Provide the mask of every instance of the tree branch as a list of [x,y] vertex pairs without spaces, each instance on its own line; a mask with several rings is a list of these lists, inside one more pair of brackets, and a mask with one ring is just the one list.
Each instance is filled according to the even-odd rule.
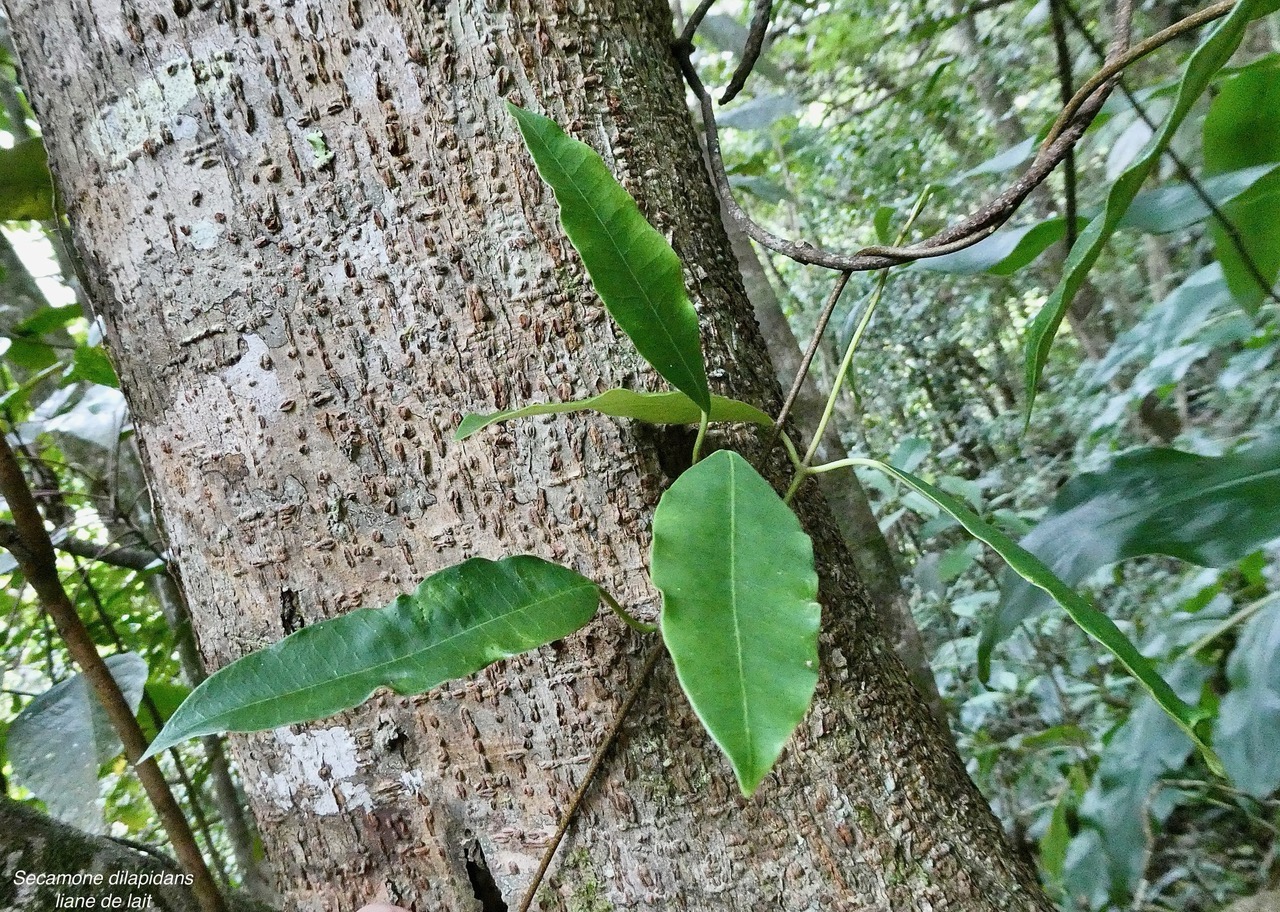
[[[871,246],[849,255],[820,249],[804,241],[786,241],[754,222],[735,201],[724,165],[712,101],[691,60],[692,44],[682,36],[673,46],[680,67],[699,104],[707,142],[707,153],[714,185],[731,219],[754,241],[800,263],[849,272],[877,270],[913,260],[943,255],[971,246],[996,231],[1075,146],[1105,102],[1120,71],[1138,59],[1183,34],[1229,12],[1235,0],[1226,0],[1192,15],[1140,43],[1131,50],[1126,50],[1132,14],[1132,0],[1120,0],[1117,6],[1115,37],[1105,65],[1073,95],[1070,109],[1063,111],[1026,172],[1000,195],[968,217],[928,239],[908,247]],[[687,25],[684,34],[693,34]]]
[[733,100],[745,85],[761,53],[772,11],[772,0],[754,0],[753,14],[747,41],[744,48],[741,60],[720,100],[720,104],[724,105]]
[[[140,571],[146,570],[156,565],[161,559],[155,553],[141,548],[117,547],[110,544],[100,544],[68,536],[53,544],[54,548],[67,554],[125,569]],[[0,537],[11,541],[18,534],[13,524],[0,522]]]

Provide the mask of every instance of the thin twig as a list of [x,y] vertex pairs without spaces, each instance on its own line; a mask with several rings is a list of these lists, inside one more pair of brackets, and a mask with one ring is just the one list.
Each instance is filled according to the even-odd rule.
[[851,272],[841,272],[819,316],[816,326],[785,400],[775,422],[772,434],[765,452],[771,450],[779,435],[783,433],[784,424],[790,414],[799,395],[828,324],[851,276]]
[[752,19],[748,36],[740,62],[722,96],[719,103],[724,106],[735,98],[745,85],[762,51],[772,11],[772,0],[754,0]]
[[[1050,7],[1060,89],[1063,104],[1068,103],[1073,95],[1073,81],[1072,63],[1062,8],[1062,0],[1051,0]],[[1065,249],[1070,250],[1075,244],[1077,233],[1077,205],[1076,164],[1074,150],[1069,151],[1063,162],[1064,172],[1064,205],[1066,218],[1065,231]]]
[[193,877],[192,891],[202,912],[225,912],[224,902],[196,843],[192,830],[154,759],[137,764],[148,743],[122,693],[65,590],[58,575],[55,552],[38,507],[4,432],[0,429],[0,496],[4,497],[14,521],[11,537],[0,530],[0,544],[11,552],[64,641],[68,651],[104,709],[154,808],[183,869]]
[[528,912],[535,898],[538,889],[562,840],[572,823],[595,776],[618,736],[629,713],[638,699],[664,649],[663,642],[658,642],[651,647],[637,678],[628,692],[602,742],[595,752],[579,786],[571,798],[552,838],[544,852],[539,866],[518,907],[518,912]]
[[702,0],[690,16],[676,41],[677,46],[686,47],[691,51],[694,34],[716,0]]

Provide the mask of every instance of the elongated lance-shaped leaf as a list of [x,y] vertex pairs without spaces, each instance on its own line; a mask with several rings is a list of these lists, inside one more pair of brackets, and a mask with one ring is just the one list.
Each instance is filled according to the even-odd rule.
[[599,155],[589,146],[566,135],[554,121],[533,112],[508,104],[541,176],[554,189],[565,232],[577,250],[604,305],[649,364],[706,412],[711,408],[710,393],[701,348],[697,315],[686,293],[679,257],[665,238],[645,220],[636,203],[612,175]]
[[[700,421],[702,409],[683,392],[636,392],[624,389],[613,389],[589,399],[557,403],[537,404],[487,415],[469,414],[463,419],[455,435],[456,439],[463,440],[492,424],[518,418],[590,410],[612,417],[628,418],[654,424],[691,424]],[[752,405],[722,396],[711,396],[710,420],[749,423],[771,426],[773,421],[767,414]]]
[[303,628],[271,646],[237,660],[206,679],[176,711],[148,751],[148,757],[190,737],[227,731],[256,731],[325,717],[364,702],[377,688],[387,686],[402,696],[420,693],[449,680],[470,674],[500,660],[567,636],[590,621],[600,603],[597,584],[572,571],[529,555],[495,561],[475,558],[432,574],[415,591],[382,608],[359,610]]
[[1040,379],[1057,331],[1069,307],[1106,243],[1196,101],[1204,92],[1213,76],[1226,64],[1240,43],[1249,22],[1280,7],[1280,0],[1241,0],[1192,53],[1183,71],[1172,110],[1163,124],[1138,157],[1110,188],[1103,211],[1088,224],[1072,248],[1064,265],[1064,276],[1035,318],[1029,333],[1025,356],[1027,415],[1031,414]]
[[1141,654],[1109,617],[1097,609],[1084,597],[1064,583],[1036,557],[982,519],[958,499],[907,472],[876,460],[858,458],[848,460],[850,464],[863,465],[876,469],[900,481],[938,506],[958,522],[972,535],[992,548],[1016,574],[1050,594],[1076,624],[1108,650],[1133,677],[1149,692],[1159,706],[1183,729],[1196,745],[1213,771],[1222,775],[1221,762],[1195,728],[1208,714],[1183,702],[1148,659]]
[[663,594],[661,630],[682,687],[703,725],[728,757],[744,795],[750,796],[768,773],[809,706],[816,687],[820,607],[816,601],[818,586],[811,541],[777,493],[739,454],[720,450],[688,469],[664,494],[654,515],[651,572],[653,583]]

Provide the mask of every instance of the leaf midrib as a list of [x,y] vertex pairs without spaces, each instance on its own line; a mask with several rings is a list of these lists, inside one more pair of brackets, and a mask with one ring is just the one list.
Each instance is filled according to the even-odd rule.
[[735,640],[735,656],[738,668],[738,681],[743,725],[747,748],[747,762],[745,766],[755,774],[756,758],[755,743],[751,733],[750,707],[747,693],[741,625],[739,616],[736,559],[738,541],[736,523],[737,490],[736,485],[736,468],[732,459],[728,461],[729,473],[729,518],[728,516],[730,575],[729,600]]

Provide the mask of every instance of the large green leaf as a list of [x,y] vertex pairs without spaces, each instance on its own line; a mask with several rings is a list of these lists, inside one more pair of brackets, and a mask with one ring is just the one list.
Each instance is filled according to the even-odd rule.
[[[43,800],[52,816],[90,832],[99,832],[103,829],[98,780],[99,768],[122,752],[122,745],[107,716],[84,677],[78,673],[37,696],[14,718],[6,742],[14,780]],[[146,662],[136,653],[123,653],[106,657],[105,662],[133,712],[138,709],[148,672]]]
[[[654,393],[614,389],[589,399],[558,403],[536,404],[488,415],[470,414],[464,417],[456,433],[456,439],[463,440],[492,424],[512,419],[585,410],[592,410],[608,416],[634,419],[653,424],[690,424],[699,422],[702,412],[701,408],[682,392]],[[772,420],[766,413],[746,403],[720,396],[711,396],[710,419],[714,421],[741,422],[772,426]]]
[[541,176],[554,190],[566,234],[579,253],[601,300],[644,358],[674,386],[708,412],[711,407],[709,388],[701,351],[698,317],[686,293],[680,259],[665,238],[645,220],[634,200],[614,178],[601,158],[591,147],[566,135],[553,120],[509,104]]
[[404,695],[418,694],[443,682],[476,672],[492,663],[567,636],[589,622],[598,607],[599,591],[596,584],[572,571],[529,555],[496,561],[474,558],[431,575],[415,591],[380,609],[363,609],[306,627],[270,646],[237,660],[208,677],[176,711],[147,753],[153,755],[190,737],[226,731],[256,731],[325,717],[362,703],[380,686]]
[[730,760],[743,794],[750,796],[766,776],[810,704],[817,682],[817,641],[820,619],[812,545],[795,516],[774,490],[739,454],[720,450],[688,469],[664,494],[654,515],[651,577],[663,596],[661,630],[680,682],[700,720]]
[[1226,64],[1238,46],[1249,22],[1280,7],[1280,0],[1241,0],[1223,20],[1217,24],[1190,56],[1184,68],[1171,112],[1139,156],[1117,179],[1109,190],[1103,211],[1086,226],[1067,257],[1063,277],[1035,318],[1029,333],[1026,351],[1027,414],[1031,412],[1042,373],[1056,333],[1072,302],[1106,243],[1196,101],[1203,93],[1216,73]]
[[[1118,457],[1106,471],[1079,475],[1062,487],[1045,517],[1020,544],[1029,552],[1038,556],[1067,585],[1076,586],[1096,571],[1115,562],[1143,555],[1162,554],[1202,566],[1224,567],[1280,536],[1280,443],[1279,434],[1223,457],[1207,457],[1165,448],[1142,449]],[[1023,621],[1051,605],[1046,595],[1015,576],[1006,576],[999,606],[983,632],[978,654],[984,663],[994,645],[1009,635]]]
[[[1221,764],[1195,728],[1207,716],[1204,712],[1183,702],[1160,675],[1149,660],[1141,654],[1112,620],[1064,582],[1035,555],[984,521],[961,501],[907,472],[874,460],[855,458],[845,462],[875,468],[901,481],[948,513],[972,535],[995,550],[1012,571],[1028,583],[1044,591],[1067,612],[1074,622],[1110,652],[1129,673],[1149,692],[1156,702],[1186,733],[1199,748],[1214,771],[1221,771]],[[984,678],[990,651],[985,655],[978,655]]]
[[1226,668],[1231,689],[1221,701],[1215,731],[1224,764],[1234,784],[1239,788],[1260,799],[1272,794],[1280,784],[1280,752],[1275,748],[1280,741],[1280,637],[1280,605],[1272,604],[1269,609],[1254,616],[1243,629]]
[[1065,217],[1053,217],[1030,225],[996,232],[975,245],[946,255],[916,260],[912,267],[931,271],[959,274],[972,274],[987,272],[1003,276],[1010,275],[1032,262],[1045,250],[1064,236],[1066,221]]
[[55,217],[53,187],[43,143],[39,138],[32,138],[7,149],[0,149],[0,221],[17,220],[43,220]]
[[[1120,226],[1155,233],[1168,233],[1184,229],[1209,218],[1212,213],[1208,205],[1190,184],[1178,183],[1145,191],[1137,195],[1120,222]],[[1273,161],[1220,174],[1202,181],[1201,188],[1214,205],[1222,207],[1249,191],[1262,180],[1280,169],[1280,163]]]
[[1235,240],[1243,246],[1265,282],[1273,286],[1280,271],[1280,220],[1275,216],[1280,205],[1280,174],[1274,170],[1280,159],[1280,69],[1274,56],[1245,69],[1223,83],[1206,116],[1203,129],[1203,148],[1206,171],[1212,175],[1271,165],[1272,170],[1245,193],[1222,208],[1238,236],[1234,241],[1222,225],[1215,223],[1212,230],[1216,257],[1223,267],[1227,282],[1238,302],[1252,311],[1267,293],[1245,260]]

